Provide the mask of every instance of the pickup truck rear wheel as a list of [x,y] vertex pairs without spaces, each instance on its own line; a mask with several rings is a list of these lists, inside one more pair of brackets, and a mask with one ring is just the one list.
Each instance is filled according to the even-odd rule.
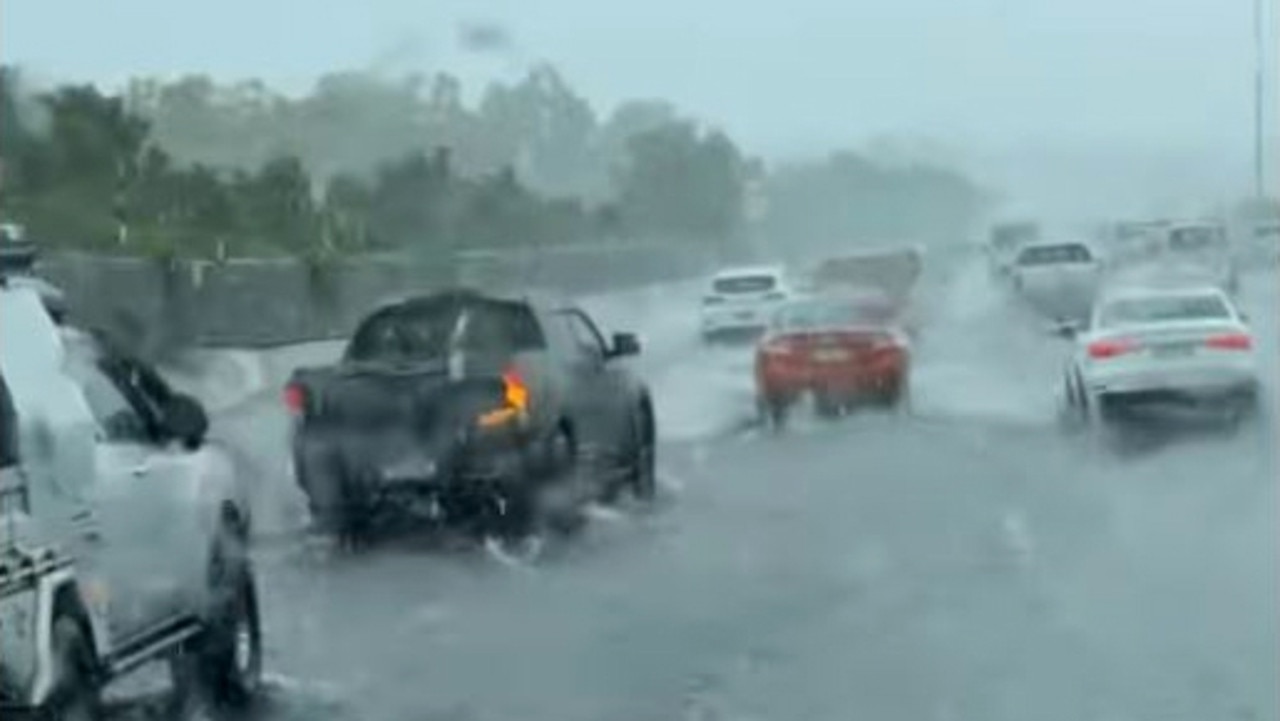
[[56,686],[48,706],[48,717],[54,721],[95,721],[101,717],[99,684],[96,679],[94,659],[82,625],[75,618],[64,615],[56,620],[52,629],[52,644],[56,678]]
[[628,479],[633,495],[640,501],[652,501],[657,495],[655,433],[653,417],[648,405],[643,405],[636,415],[636,431]]
[[362,549],[369,544],[372,531],[371,522],[373,511],[366,497],[367,492],[358,479],[345,476],[342,479],[342,497],[337,524],[337,535],[340,546],[344,549],[353,551]]
[[[521,478],[498,490],[490,501],[484,530],[508,547],[524,545],[533,537],[540,536],[551,523],[552,500],[567,496],[575,487],[583,470],[577,444],[567,425],[559,424],[546,442],[542,452],[543,462],[532,469],[533,475]],[[557,508],[561,513],[566,509]]]

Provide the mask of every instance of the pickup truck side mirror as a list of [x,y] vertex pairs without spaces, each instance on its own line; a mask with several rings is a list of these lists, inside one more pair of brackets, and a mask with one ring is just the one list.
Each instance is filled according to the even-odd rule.
[[1080,321],[1064,320],[1056,322],[1049,331],[1054,335],[1061,338],[1069,340],[1075,340],[1080,334],[1083,329],[1083,325]]
[[194,449],[202,446],[209,427],[209,419],[202,405],[193,397],[183,394],[174,394],[164,406],[164,424],[167,430],[188,449]]
[[640,354],[640,342],[636,335],[631,333],[615,333],[612,338],[612,343],[610,357],[617,357],[634,356]]

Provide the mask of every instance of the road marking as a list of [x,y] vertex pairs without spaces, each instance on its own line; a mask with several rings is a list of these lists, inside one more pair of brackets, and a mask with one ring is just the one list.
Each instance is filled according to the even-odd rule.
[[503,565],[510,568],[533,572],[533,563],[541,554],[545,545],[545,539],[540,536],[529,537],[520,541],[523,547],[518,555],[510,553],[504,548],[502,543],[496,538],[490,536],[485,538],[484,547],[489,556]]
[[591,521],[618,522],[623,520],[627,517],[615,508],[611,508],[597,503],[589,503],[584,508],[584,513]]
[[[687,483],[682,479],[674,475],[667,471],[663,470],[658,472],[658,483],[663,490],[675,494],[681,494],[687,487]],[[702,452],[695,451],[695,464],[699,466],[705,465],[706,459],[705,449],[697,449]]]
[[1020,565],[1031,565],[1034,561],[1036,551],[1035,543],[1024,514],[1020,510],[1013,509],[1005,512],[1001,519],[1000,525],[1002,540],[1008,549],[1012,551]]

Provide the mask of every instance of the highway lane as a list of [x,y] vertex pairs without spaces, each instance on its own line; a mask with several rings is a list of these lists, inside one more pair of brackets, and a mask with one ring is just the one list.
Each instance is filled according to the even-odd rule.
[[[971,273],[938,290],[938,321],[918,347],[916,416],[867,413],[834,423],[803,422],[781,437],[756,431],[723,433],[750,410],[743,352],[684,345],[675,329],[650,371],[665,419],[685,432],[667,435],[660,452],[666,500],[653,512],[599,510],[581,535],[558,542],[534,566],[507,563],[475,548],[444,549],[433,539],[409,539],[357,558],[334,557],[290,544],[264,546],[259,555],[271,680],[263,719],[539,719],[607,721],[614,719],[984,719],[1277,719],[1275,456],[1272,420],[1235,436],[1165,434],[1124,454],[1059,432],[1053,414],[1054,382],[1064,348]],[[273,437],[285,423],[273,396],[227,423],[258,460],[284,467]],[[1244,292],[1266,352],[1276,358],[1275,285],[1254,277]],[[674,307],[648,320],[682,329]]]
[[[1249,462],[1247,438],[1175,448],[1140,460],[1086,459],[1049,429],[964,429],[909,419],[865,417],[784,437],[747,437],[698,452],[688,443],[666,446],[664,468],[683,482],[676,502],[656,514],[604,516],[537,565],[509,567],[478,551],[444,552],[403,543],[358,560],[278,556],[263,564],[272,667],[280,682],[268,717],[356,719],[795,719],[934,719],[1229,718],[1274,718],[1275,639],[1274,462]],[[1018,453],[991,453],[994,435]]]

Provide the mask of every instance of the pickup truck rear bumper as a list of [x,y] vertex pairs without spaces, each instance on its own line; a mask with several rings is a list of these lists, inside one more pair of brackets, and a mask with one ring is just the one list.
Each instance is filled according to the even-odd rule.
[[342,522],[349,514],[397,511],[429,516],[449,515],[452,509],[472,507],[477,499],[512,496],[528,484],[531,476],[529,443],[517,434],[497,433],[446,442],[406,442],[402,439],[326,434],[298,434],[294,440],[294,467],[296,480],[308,499],[314,521],[323,527]]
[[35,710],[28,707],[15,705],[5,702],[0,702],[0,717],[6,721],[43,721],[52,718],[51,714],[39,710]]

